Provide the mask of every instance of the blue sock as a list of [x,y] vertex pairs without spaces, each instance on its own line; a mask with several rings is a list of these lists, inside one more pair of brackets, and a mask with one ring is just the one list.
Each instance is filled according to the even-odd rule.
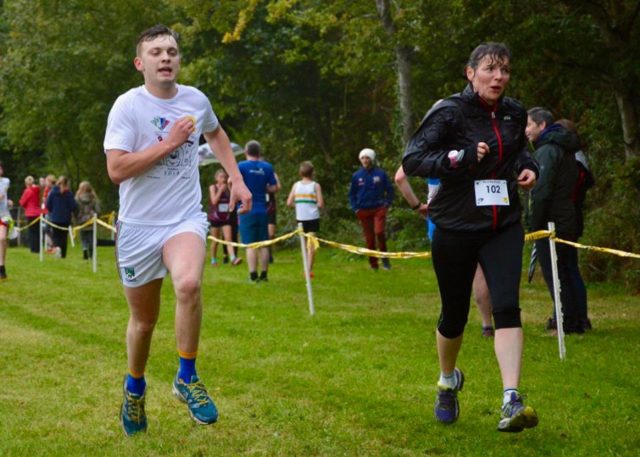
[[189,358],[179,357],[179,366],[178,377],[187,383],[191,383],[192,377],[196,375],[196,371],[195,366],[196,362],[196,358]]
[[146,381],[144,375],[138,379],[134,377],[129,373],[126,379],[126,387],[127,391],[140,396],[144,394],[146,386]]

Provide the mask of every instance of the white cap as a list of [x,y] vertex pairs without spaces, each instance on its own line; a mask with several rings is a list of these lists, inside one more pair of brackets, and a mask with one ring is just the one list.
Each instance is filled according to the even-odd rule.
[[361,159],[364,157],[368,157],[373,161],[375,161],[376,157],[376,155],[375,151],[369,148],[365,148],[360,151],[358,158]]

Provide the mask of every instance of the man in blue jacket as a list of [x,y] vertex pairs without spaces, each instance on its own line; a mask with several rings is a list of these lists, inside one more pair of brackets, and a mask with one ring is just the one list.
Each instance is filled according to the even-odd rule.
[[[392,184],[385,171],[374,165],[376,157],[375,151],[368,148],[360,150],[359,157],[362,167],[353,174],[349,194],[350,204],[362,226],[367,248],[372,250],[376,250],[376,239],[378,251],[387,252],[385,229],[387,211],[394,199],[394,192]],[[378,271],[378,257],[369,257],[369,262],[372,269]],[[382,261],[384,270],[390,269],[389,259],[383,257]]]

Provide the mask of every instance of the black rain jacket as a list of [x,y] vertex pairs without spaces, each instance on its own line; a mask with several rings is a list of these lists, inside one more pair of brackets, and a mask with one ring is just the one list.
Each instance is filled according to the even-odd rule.
[[[454,94],[433,107],[427,114],[407,145],[402,162],[405,173],[409,176],[440,178],[441,187],[429,206],[429,214],[436,226],[442,229],[461,231],[494,231],[518,222],[521,217],[521,207],[518,192],[517,177],[522,170],[529,169],[539,174],[537,163],[528,152],[525,131],[527,120],[527,111],[519,102],[507,97],[501,97],[495,105],[489,106],[468,85],[462,93]],[[509,206],[476,206],[475,181],[488,179],[507,180]],[[452,167],[447,156],[450,151],[465,149],[464,157],[456,168]],[[477,145],[480,141],[487,143],[491,149],[481,162],[477,162]]]

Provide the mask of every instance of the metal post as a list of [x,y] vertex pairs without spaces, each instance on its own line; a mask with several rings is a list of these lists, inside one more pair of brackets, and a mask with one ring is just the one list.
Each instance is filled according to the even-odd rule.
[[[560,295],[561,288],[558,273],[557,261],[556,244],[552,237],[550,235],[549,240],[550,255],[552,271],[553,283],[554,302],[556,318],[559,353],[560,359],[564,361],[566,357],[566,350],[564,338],[562,305]],[[554,236],[555,232],[555,224],[552,222],[548,222],[548,229]]]
[[[313,295],[312,291],[310,274],[309,269],[306,242],[306,238],[301,232],[299,235],[302,255],[303,265],[307,291],[309,307],[309,311],[311,315],[315,315],[315,310],[313,300]],[[302,225],[301,223],[298,224],[298,228],[302,233]]]

